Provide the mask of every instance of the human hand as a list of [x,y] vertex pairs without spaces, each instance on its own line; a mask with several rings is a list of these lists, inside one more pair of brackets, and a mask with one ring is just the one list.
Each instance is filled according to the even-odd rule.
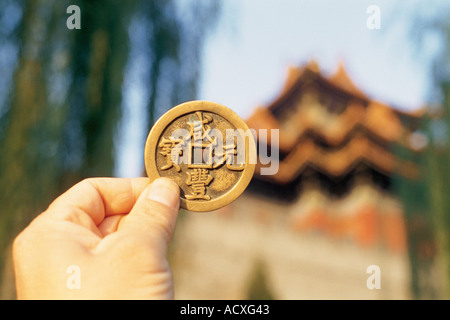
[[[171,271],[166,257],[168,246],[173,234],[179,209],[179,188],[174,182],[166,178],[157,179],[150,186],[148,178],[91,178],[78,183],[55,200],[48,209],[33,220],[15,239],[13,247],[13,259],[16,278],[17,299],[173,299],[173,283]],[[77,266],[80,288],[74,288],[68,285],[70,266]]]

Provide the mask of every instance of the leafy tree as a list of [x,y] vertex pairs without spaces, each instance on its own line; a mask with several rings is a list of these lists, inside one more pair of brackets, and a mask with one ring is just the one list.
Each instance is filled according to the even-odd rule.
[[275,300],[274,296],[267,282],[267,278],[265,266],[263,262],[258,259],[255,263],[253,269],[249,282],[248,287],[247,300]]
[[[15,235],[37,214],[46,208],[52,199],[79,180],[92,176],[113,176],[116,161],[115,140],[124,106],[123,100],[124,78],[133,48],[129,41],[136,29],[143,30],[138,48],[143,54],[142,68],[146,70],[145,84],[148,101],[144,116],[148,119],[146,128],[141,129],[148,132],[158,113],[178,103],[195,98],[200,67],[200,56],[206,32],[212,26],[219,11],[219,3],[214,1],[138,0],[123,1],[115,0],[19,0],[1,0],[0,25],[0,116],[0,271],[4,263],[6,249]],[[69,30],[65,24],[70,15],[65,12],[69,5],[78,5],[81,12],[81,29]]]
[[420,130],[427,135],[428,143],[426,150],[419,155],[415,155],[415,160],[421,164],[421,180],[414,182],[397,179],[397,186],[406,208],[410,238],[410,256],[412,268],[412,286],[414,297],[423,299],[438,298],[450,299],[450,199],[449,195],[450,185],[450,169],[448,165],[450,161],[449,129],[450,121],[450,25],[449,4],[442,1],[434,1],[432,5],[423,3],[415,6],[405,6],[401,8],[405,17],[410,17],[410,35],[417,45],[420,60],[430,63],[431,84],[428,96],[429,105],[427,114],[422,120]]

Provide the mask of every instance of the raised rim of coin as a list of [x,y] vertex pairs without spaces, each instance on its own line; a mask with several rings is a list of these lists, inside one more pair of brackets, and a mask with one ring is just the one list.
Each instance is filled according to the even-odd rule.
[[[145,165],[147,174],[151,181],[160,177],[156,162],[157,145],[161,135],[167,127],[175,120],[183,115],[198,111],[204,111],[217,114],[227,120],[237,129],[241,129],[245,132],[249,129],[246,123],[233,111],[227,107],[214,102],[197,100],[183,103],[174,107],[161,116],[154,124],[147,138],[144,154],[145,154]],[[187,200],[181,197],[180,207],[192,211],[203,212],[216,210],[229,204],[238,198],[248,186],[253,176],[255,169],[255,164],[247,162],[239,181],[233,187],[218,198],[206,201]],[[254,139],[246,139],[248,146],[247,152],[251,155],[256,153],[256,148]],[[249,159],[248,154],[246,159]]]

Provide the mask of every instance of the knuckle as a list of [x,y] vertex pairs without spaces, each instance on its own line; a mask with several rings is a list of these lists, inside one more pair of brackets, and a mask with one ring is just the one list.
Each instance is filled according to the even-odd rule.
[[92,188],[96,189],[98,184],[98,178],[94,178],[90,177],[89,178],[85,178],[76,184],[79,186],[87,187],[88,188]]

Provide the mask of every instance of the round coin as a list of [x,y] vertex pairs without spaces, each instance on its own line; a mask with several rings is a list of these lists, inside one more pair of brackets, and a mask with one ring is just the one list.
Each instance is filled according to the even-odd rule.
[[145,147],[145,165],[147,174],[151,181],[160,177],[167,177],[176,182],[180,187],[181,207],[190,211],[212,211],[220,208],[234,201],[247,187],[254,174],[256,159],[256,150],[254,138],[246,123],[235,113],[230,109],[217,103],[206,101],[191,101],[179,105],[166,112],[153,126],[148,136]]

